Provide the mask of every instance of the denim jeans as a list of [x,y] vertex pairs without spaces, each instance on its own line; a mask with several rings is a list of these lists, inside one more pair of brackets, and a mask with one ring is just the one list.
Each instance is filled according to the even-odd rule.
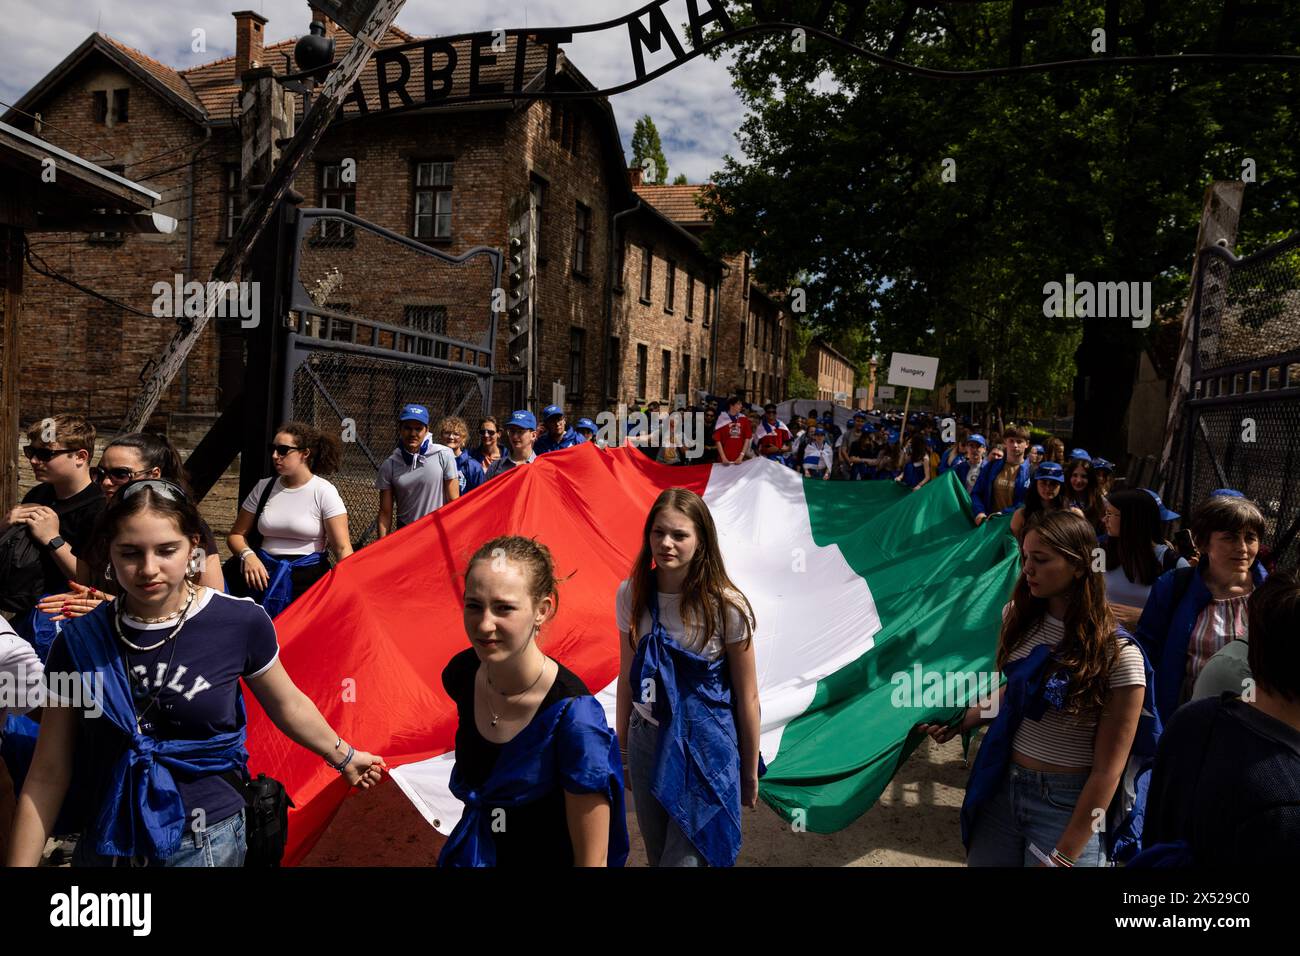
[[[980,811],[972,825],[967,860],[967,866],[1000,866],[1004,867],[1037,866],[1041,861],[1028,849],[1031,843],[1045,855],[1050,855],[1070,821],[1089,773],[1046,773],[1027,769],[1012,763],[1001,787]],[[1098,833],[1094,832],[1077,859],[1077,866],[1108,866]]]
[[[242,867],[246,851],[246,842],[244,809],[196,833],[191,829],[186,830],[177,851],[165,860],[152,862],[152,865],[171,867]],[[78,867],[98,867],[140,865],[151,865],[146,859],[102,856],[93,851],[93,841],[84,834],[73,853],[72,865]]]
[[628,768],[638,825],[644,842],[649,863],[653,867],[702,867],[708,865],[680,828],[651,792],[659,730],[658,726],[646,720],[634,707],[629,720]]

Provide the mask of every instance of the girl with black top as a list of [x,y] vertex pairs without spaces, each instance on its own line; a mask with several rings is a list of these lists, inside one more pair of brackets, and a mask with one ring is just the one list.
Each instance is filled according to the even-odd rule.
[[[241,573],[227,583],[233,595],[254,597],[274,617],[330,571],[327,545],[340,561],[352,554],[346,506],[334,485],[320,476],[337,472],[343,455],[338,438],[299,421],[282,424],[270,446],[276,475],[259,481],[244,500],[227,540],[231,553],[239,557]],[[246,540],[256,519],[263,545],[255,551]],[[256,517],[264,494],[267,502],[260,516]]]
[[506,867],[623,866],[628,850],[619,749],[598,702],[578,677],[540,649],[536,640],[541,627],[559,608],[550,550],[529,538],[505,536],[486,541],[471,557],[465,573],[464,624],[471,647],[455,656],[444,670],[441,680],[459,710],[451,789],[467,806],[439,856],[439,866],[502,866]]
[[1070,505],[1080,510],[1099,536],[1104,533],[1104,508],[1103,497],[1096,473],[1090,461],[1074,457],[1065,468],[1068,483],[1067,500]]
[[[110,505],[121,487],[134,479],[159,478],[172,482],[189,491],[184,468],[177,451],[163,435],[137,432],[122,435],[112,440],[102,451],[99,465],[92,469],[92,474]],[[61,621],[87,613],[119,592],[114,582],[105,577],[103,567],[95,568],[86,560],[78,559],[77,574],[70,591],[45,597],[37,607],[54,621]],[[224,583],[217,543],[208,524],[200,519],[200,544],[203,554],[200,584],[223,591]]]
[[78,772],[82,837],[73,858],[76,865],[115,865],[138,862],[167,866],[242,866],[246,845],[243,795],[226,778],[232,772],[246,780],[245,717],[239,682],[244,679],[274,723],[292,740],[321,756],[354,786],[368,787],[379,781],[384,761],[343,742],[280,664],[274,627],[262,608],[248,600],[235,599],[198,583],[200,526],[197,510],[177,484],[148,478],[123,486],[96,527],[92,557],[108,564],[122,595],[65,624],[52,648],[45,672],[49,692],[32,766],[19,798],[9,851],[9,865],[37,866],[54,819],[67,796],[75,762]]

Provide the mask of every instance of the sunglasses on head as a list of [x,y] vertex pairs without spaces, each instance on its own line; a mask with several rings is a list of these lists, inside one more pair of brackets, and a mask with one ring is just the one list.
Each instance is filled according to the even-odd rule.
[[118,484],[128,482],[140,475],[146,474],[149,469],[142,470],[137,472],[125,467],[105,468],[101,466],[97,466],[92,469],[92,474],[96,481],[102,481],[107,478]]
[[125,501],[147,488],[152,490],[157,494],[172,501],[183,502],[188,500],[186,493],[179,485],[165,479],[144,479],[129,482],[118,492],[117,501]]
[[75,454],[78,449],[52,449],[28,444],[24,450],[25,456],[29,459],[35,459],[48,464],[56,455],[71,454]]
[[290,453],[294,451],[302,451],[300,447],[272,443],[268,445],[268,450],[273,454],[285,457]]

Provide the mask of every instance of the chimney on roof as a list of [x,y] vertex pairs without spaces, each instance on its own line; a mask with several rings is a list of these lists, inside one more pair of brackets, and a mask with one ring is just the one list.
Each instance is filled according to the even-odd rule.
[[326,36],[335,36],[337,31],[337,26],[329,16],[317,9],[317,7],[308,0],[308,5],[311,11],[312,20],[320,21],[325,26],[326,32]]
[[253,11],[246,10],[233,13],[236,23],[236,45],[235,68],[237,77],[250,70],[261,66],[263,58],[264,26],[268,22],[267,18]]
[[628,168],[628,175],[631,188],[635,189],[642,186],[643,171],[640,166],[633,166]]

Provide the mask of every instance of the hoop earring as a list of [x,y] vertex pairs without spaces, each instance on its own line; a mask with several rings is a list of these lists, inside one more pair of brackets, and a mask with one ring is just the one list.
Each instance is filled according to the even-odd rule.
[[115,581],[113,567],[110,561],[106,566],[103,576],[107,581]]
[[195,551],[191,553],[187,566],[187,576],[195,578],[201,575],[203,568],[203,564],[200,560],[199,552]]

